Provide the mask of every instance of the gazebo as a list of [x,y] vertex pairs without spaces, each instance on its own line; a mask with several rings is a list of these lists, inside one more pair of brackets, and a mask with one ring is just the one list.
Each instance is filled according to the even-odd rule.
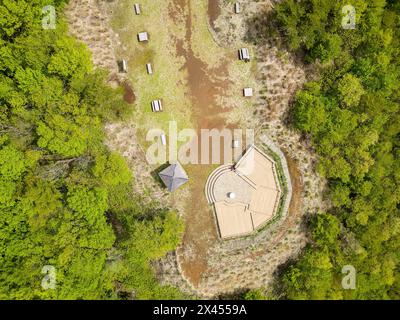
[[177,163],[172,164],[160,172],[158,174],[169,191],[172,192],[188,181],[188,177],[185,171],[178,161]]

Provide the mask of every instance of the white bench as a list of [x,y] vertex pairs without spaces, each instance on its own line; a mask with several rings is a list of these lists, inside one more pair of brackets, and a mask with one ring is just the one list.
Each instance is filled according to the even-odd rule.
[[126,73],[127,71],[127,63],[125,59],[124,59],[120,61],[119,60],[119,64],[120,72]]
[[153,71],[151,63],[147,63],[146,66],[147,72],[149,75],[153,74]]
[[136,15],[140,15],[141,14],[140,5],[141,4],[134,4],[134,8]]
[[242,11],[241,10],[240,3],[236,2],[238,3],[235,3],[235,13],[238,14]]
[[163,109],[162,105],[161,100],[155,100],[151,102],[152,111],[155,112],[159,112],[163,111]]
[[239,50],[239,56],[240,60],[249,61],[250,61],[250,57],[249,50],[247,48],[243,48]]
[[245,88],[244,87],[243,92],[244,97],[252,97],[253,95],[253,89],[248,87],[249,88]]
[[148,33],[146,32],[142,32],[138,33],[138,40],[139,42],[143,42],[148,41],[149,37],[148,38]]
[[161,143],[164,147],[166,144],[166,138],[165,134],[162,134],[160,135]]

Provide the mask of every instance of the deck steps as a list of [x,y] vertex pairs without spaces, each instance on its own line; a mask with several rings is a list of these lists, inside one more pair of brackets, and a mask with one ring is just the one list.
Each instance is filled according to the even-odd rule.
[[206,182],[205,189],[206,198],[209,204],[212,204],[216,202],[216,200],[213,191],[214,185],[218,178],[223,174],[232,170],[232,164],[226,164],[228,165],[223,165],[214,170],[209,176]]

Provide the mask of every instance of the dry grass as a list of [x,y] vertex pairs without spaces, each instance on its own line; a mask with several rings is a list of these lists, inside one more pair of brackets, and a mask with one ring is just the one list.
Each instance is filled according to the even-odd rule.
[[70,33],[83,42],[85,42],[91,51],[94,65],[107,69],[112,73],[117,73],[117,65],[113,49],[113,43],[115,39],[114,35],[108,23],[108,17],[104,13],[101,6],[99,6],[97,0],[71,0],[68,5],[65,12],[70,28]]

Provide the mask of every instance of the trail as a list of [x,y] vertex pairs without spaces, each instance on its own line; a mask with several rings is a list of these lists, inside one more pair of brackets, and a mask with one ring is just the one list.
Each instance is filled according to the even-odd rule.
[[[218,240],[216,226],[211,209],[207,203],[204,193],[204,186],[209,173],[213,169],[213,165],[188,165],[187,170],[191,180],[190,190],[191,198],[185,209],[186,231],[184,235],[182,247],[178,250],[182,271],[185,277],[196,287],[200,281],[202,275],[207,269],[207,251],[213,243]],[[228,80],[221,81],[215,79],[228,78],[227,69],[227,61],[222,61],[219,68],[210,69],[206,64],[196,57],[192,49],[192,27],[192,7],[191,1],[175,0],[177,5],[187,8],[189,13],[186,17],[186,51],[182,43],[177,44],[177,54],[185,57],[188,76],[188,84],[192,102],[193,112],[192,121],[195,125],[198,132],[202,129],[222,129],[228,127],[222,113],[230,111],[221,107],[216,101],[216,97],[224,94],[228,86]]]

